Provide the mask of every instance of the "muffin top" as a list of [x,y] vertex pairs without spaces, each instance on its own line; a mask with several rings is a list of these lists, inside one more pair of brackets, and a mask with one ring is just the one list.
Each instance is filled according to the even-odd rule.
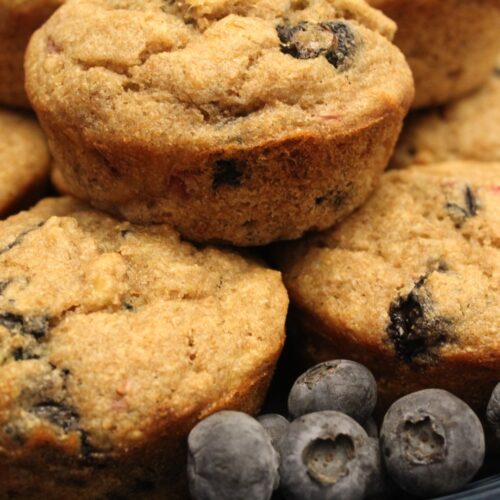
[[475,93],[437,109],[413,114],[408,119],[395,151],[391,166],[402,167],[413,164],[425,164],[457,159],[468,160],[493,161],[500,161],[500,62],[498,68],[487,83]]
[[9,209],[31,186],[44,177],[48,176],[50,156],[44,135],[37,123],[29,116],[0,109],[0,215],[4,215]]
[[500,163],[451,162],[391,171],[383,175],[380,187],[364,206],[333,229],[288,246],[280,255],[286,284],[292,299],[299,308],[319,319],[326,329],[351,338],[362,345],[374,347],[407,363],[420,364],[434,363],[441,356],[473,356],[478,363],[484,360],[500,360],[500,303],[498,299],[500,290]]
[[118,452],[178,431],[182,422],[195,420],[257,380],[262,373],[271,370],[283,344],[287,297],[279,274],[234,253],[209,247],[198,249],[180,240],[176,232],[166,225],[143,227],[119,221],[90,209],[70,198],[45,200],[34,208],[0,223],[0,448],[15,454],[18,448],[49,442],[84,456]]
[[28,94],[41,118],[59,124],[67,134],[83,134],[84,140],[102,152],[111,147],[129,148],[140,147],[163,152],[176,151],[176,163],[182,163],[182,150],[188,153],[255,146],[295,137],[348,134],[365,127],[389,113],[406,111],[413,96],[413,85],[410,71],[401,53],[390,41],[395,29],[395,24],[360,0],[253,0],[190,0],[166,2],[162,0],[70,0],[34,35],[26,61]]

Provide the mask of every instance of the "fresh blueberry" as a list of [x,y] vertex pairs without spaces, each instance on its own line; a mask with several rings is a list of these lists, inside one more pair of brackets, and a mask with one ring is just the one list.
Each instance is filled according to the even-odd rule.
[[478,418],[468,405],[447,391],[436,389],[426,389],[406,396],[395,402],[385,415],[381,430],[381,444],[383,457],[389,474],[402,489],[416,496],[427,497],[452,492],[462,487],[476,474],[483,462],[485,451],[485,442],[483,428]]
[[493,391],[487,407],[487,418],[488,422],[495,433],[497,440],[500,441],[500,383],[496,385]]
[[370,417],[376,404],[377,390],[375,379],[369,370],[357,362],[345,360],[333,360],[318,364],[307,371],[298,378],[291,389],[288,400],[288,408],[290,413],[294,418],[309,413],[326,410],[332,410],[344,413],[362,423]]
[[188,437],[188,476],[190,493],[195,500],[268,500],[279,483],[278,469],[279,465],[279,458],[271,443],[269,435],[261,424],[247,414],[231,411],[221,411],[200,422],[191,432]]
[[290,423],[287,419],[280,415],[275,413],[270,413],[259,416],[257,419],[261,424],[265,428],[269,435],[274,448],[279,453],[280,444],[282,440],[288,429]]
[[381,452],[380,443],[378,438],[369,437],[369,445],[373,447],[376,464],[372,469],[369,482],[368,490],[368,498],[385,500],[389,498],[400,498],[401,491],[397,486],[390,478],[387,473],[384,466]]
[[294,500],[329,500],[335,498],[350,500],[362,499],[367,495],[369,488],[374,485],[378,475],[377,468],[381,466],[378,449],[361,426],[347,415],[334,411],[323,411],[305,415],[292,422],[281,444],[281,489],[287,499]]
[[374,418],[372,417],[367,420],[367,421],[363,423],[363,427],[367,433],[369,437],[376,438],[380,437],[379,436],[379,432],[377,424]]

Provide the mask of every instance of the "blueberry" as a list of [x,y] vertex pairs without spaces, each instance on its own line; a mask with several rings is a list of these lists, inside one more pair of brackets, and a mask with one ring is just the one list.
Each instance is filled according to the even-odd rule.
[[219,160],[215,162],[212,183],[213,189],[217,189],[222,186],[240,187],[243,177],[243,171],[241,166],[234,160]]
[[288,400],[288,407],[290,414],[294,417],[317,411],[328,410],[333,410],[345,413],[359,422],[364,422],[370,417],[376,404],[377,390],[375,379],[369,370],[359,363],[346,360],[333,360],[316,365],[297,378],[290,392]]
[[348,416],[337,411],[321,411],[300,417],[291,423],[281,445],[282,452],[280,469],[281,475],[281,489],[287,499],[296,500],[326,500],[337,498],[348,500],[362,499],[367,495],[369,488],[373,486],[378,475],[377,470],[380,465],[377,448],[360,425]]
[[405,496],[401,490],[388,475],[383,462],[380,444],[380,442],[378,438],[369,437],[369,445],[373,448],[376,460],[376,465],[371,471],[368,489],[368,498],[373,499],[387,500],[388,499],[396,499]]
[[465,185],[463,191],[459,200],[448,201],[445,205],[448,214],[458,228],[462,227],[466,220],[477,215],[479,206],[475,193],[469,185]]
[[487,418],[488,422],[495,433],[497,440],[500,441],[500,383],[496,385],[493,391],[487,407]]
[[381,443],[383,457],[389,474],[402,489],[416,496],[427,497],[452,492],[462,487],[476,474],[483,462],[485,450],[484,432],[478,418],[468,405],[447,391],[436,389],[426,389],[403,397],[393,404],[385,415],[381,430]]
[[261,423],[261,425],[265,428],[269,435],[274,448],[279,453],[280,444],[284,436],[288,430],[289,424],[290,424],[288,420],[282,416],[274,413],[260,415],[257,420]]
[[262,425],[253,418],[243,413],[231,411],[222,411],[212,415],[199,423],[188,436],[188,471],[189,487],[192,497],[197,500],[264,500],[270,498],[279,481],[278,470],[279,461],[277,453],[272,446],[270,437]]
[[379,432],[377,424],[374,418],[372,417],[371,417],[363,423],[363,427],[367,433],[369,437],[376,438],[380,437],[379,436]]
[[4,326],[7,330],[16,331],[23,335],[30,335],[39,340],[43,338],[48,333],[50,317],[40,316],[27,317],[8,312],[0,312],[0,325]]
[[[421,364],[435,361],[438,357],[440,348],[446,343],[451,341],[453,337],[452,330],[452,321],[448,318],[436,314],[430,295],[425,287],[430,274],[428,273],[420,277],[416,282],[412,290],[405,296],[399,296],[390,305],[388,315],[390,320],[386,328],[388,338],[393,345],[398,358],[407,363],[416,361]],[[436,272],[446,272],[446,267],[437,267]]]
[[51,400],[47,400],[37,404],[31,409],[31,413],[35,414],[38,418],[46,420],[55,425],[61,428],[66,432],[72,431],[78,429],[80,417],[77,411],[73,408],[63,403]]
[[355,36],[350,26],[346,22],[331,21],[316,23],[303,21],[295,25],[278,25],[276,29],[280,43],[280,48],[282,53],[290,55],[297,59],[310,59],[325,56],[326,60],[337,69],[346,69],[354,54],[356,47]]

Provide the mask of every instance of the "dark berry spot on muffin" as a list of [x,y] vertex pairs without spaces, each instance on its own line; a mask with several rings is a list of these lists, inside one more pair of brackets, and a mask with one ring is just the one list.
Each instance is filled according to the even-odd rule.
[[215,162],[213,169],[214,169],[213,173],[212,184],[213,189],[217,189],[223,186],[239,187],[242,181],[243,173],[241,166],[235,160],[226,160],[222,159]]
[[12,356],[14,359],[14,360],[18,361],[23,359],[24,353],[22,348],[17,348],[12,351]]
[[409,363],[416,360],[426,362],[432,361],[436,358],[439,347],[452,339],[450,331],[451,323],[449,319],[434,315],[431,298],[424,288],[429,275],[425,275],[416,282],[414,287],[406,297],[399,297],[390,305],[389,312],[390,321],[386,329],[389,339],[393,345],[398,357],[405,362]]
[[19,347],[14,349],[11,353],[12,357],[15,361],[22,361],[27,360],[40,359],[40,356],[35,354],[31,354],[22,348],[20,347]]
[[466,220],[477,215],[478,209],[478,204],[477,199],[472,189],[469,185],[466,185],[463,191],[462,196],[463,199],[459,201],[454,200],[452,201],[448,201],[445,206],[449,216],[454,222],[456,227],[459,228],[466,222]]
[[0,294],[2,294],[12,281],[13,280],[1,280],[0,283]]
[[335,191],[331,190],[321,196],[316,198],[315,201],[316,205],[322,205],[326,202],[332,206],[337,209],[341,207],[344,203],[348,196],[346,192],[341,190]]
[[493,71],[494,75],[494,76],[499,77],[500,77],[500,66],[496,66],[498,67],[495,67],[494,72]]
[[467,185],[465,191],[465,196],[467,211],[468,213],[471,217],[477,215],[477,201],[473,192],[470,186]]
[[0,249],[0,255],[1,255],[9,251],[13,248],[21,244],[26,236],[30,233],[40,228],[44,225],[46,221],[42,221],[35,226],[26,230],[21,233],[10,243],[4,247]]
[[123,308],[128,311],[134,311],[135,309],[133,305],[127,302],[123,303]]
[[89,435],[88,432],[80,429],[80,438],[81,442],[80,447],[81,454],[85,457],[89,457],[99,451],[98,450],[98,449],[91,444],[89,439]]
[[295,26],[278,25],[276,29],[281,43],[281,51],[286,54],[298,59],[308,59],[315,58],[324,53],[333,45],[336,44],[336,38],[328,27],[321,24],[305,22],[302,22]]
[[39,418],[45,420],[62,429],[66,432],[76,430],[78,429],[79,415],[73,408],[62,403],[51,400],[47,400],[38,404],[32,408],[31,412]]
[[0,324],[11,331],[19,332],[22,335],[30,335],[38,340],[44,337],[48,331],[49,327],[49,318],[45,316],[26,317],[8,312],[0,313]]
[[278,25],[276,28],[280,42],[281,51],[285,54],[288,54],[297,59],[309,59],[318,57],[323,54],[329,63],[336,68],[343,66],[354,53],[355,47],[355,39],[351,29],[345,22],[334,22],[312,23],[304,21],[294,26],[284,25]]
[[326,58],[330,64],[332,64],[335,68],[346,67],[348,62],[354,54],[356,46],[354,35],[350,27],[346,23],[340,22],[331,22],[326,23],[336,36],[337,40],[337,45],[331,47],[326,54]]

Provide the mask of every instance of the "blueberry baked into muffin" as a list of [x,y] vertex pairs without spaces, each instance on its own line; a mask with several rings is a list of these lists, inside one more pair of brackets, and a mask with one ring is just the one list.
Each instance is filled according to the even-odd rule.
[[37,195],[41,195],[47,183],[49,173],[50,157],[45,137],[41,129],[32,117],[19,113],[0,109],[0,217],[4,217],[24,204],[32,201]]
[[7,105],[19,107],[30,107],[24,88],[24,75],[23,64],[26,47],[33,32],[41,26],[64,0],[0,0],[0,103]]
[[117,221],[67,197],[44,201],[32,209],[0,223],[0,498],[48,498],[52,499],[95,498],[185,498],[185,437],[198,420],[220,409],[229,408],[254,413],[260,406],[283,343],[287,296],[278,273],[233,253],[208,247],[198,249],[180,240],[178,234],[167,225],[145,227]]
[[404,57],[390,41],[396,25],[362,0],[254,1],[70,0],[33,36],[26,58],[27,92],[47,134],[65,186],[77,197],[91,201],[95,206],[140,223],[169,222],[185,237],[199,241],[224,241],[242,246],[300,237],[306,230],[327,228],[361,204],[375,186],[388,161],[413,95],[412,77]]
[[412,107],[418,108],[444,103],[472,91],[486,81],[500,51],[500,0],[367,0],[369,4],[380,9],[397,23],[398,27],[394,42],[404,53],[412,70],[415,80],[416,97]]
[[279,254],[285,282],[294,305],[302,343],[309,359],[316,362],[336,358],[353,359],[367,366],[377,378],[382,407],[407,393],[428,387],[447,389],[482,411],[500,375],[500,248],[500,163],[451,162],[390,171],[384,175],[380,187],[364,206],[333,229],[286,246]]
[[425,164],[458,159],[482,161],[500,161],[500,64],[499,70],[495,72],[488,82],[477,91],[463,98],[436,109],[412,113],[408,116],[391,161],[391,166],[399,168],[414,164]]

